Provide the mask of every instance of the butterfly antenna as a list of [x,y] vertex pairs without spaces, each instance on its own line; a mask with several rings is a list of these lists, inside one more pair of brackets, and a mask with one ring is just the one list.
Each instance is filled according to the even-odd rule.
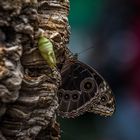
[[91,49],[93,49],[93,47],[88,47],[90,48],[85,49],[78,53],[76,54],[78,55],[83,54],[81,53],[86,52],[90,50]]

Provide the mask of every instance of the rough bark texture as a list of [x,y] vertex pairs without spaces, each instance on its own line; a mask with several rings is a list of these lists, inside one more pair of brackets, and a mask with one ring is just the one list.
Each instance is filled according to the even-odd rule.
[[50,39],[54,46],[54,50],[56,55],[58,68],[64,62],[66,55],[66,45],[69,40],[69,27],[67,18],[69,10],[69,1],[67,0],[8,0],[0,1],[0,140],[58,140],[60,137],[60,132],[59,125],[56,121],[56,112],[58,105],[57,92],[58,88],[61,83],[61,77],[58,69],[52,70],[43,59],[40,54],[37,47],[37,43],[39,35],[43,32],[44,36]]

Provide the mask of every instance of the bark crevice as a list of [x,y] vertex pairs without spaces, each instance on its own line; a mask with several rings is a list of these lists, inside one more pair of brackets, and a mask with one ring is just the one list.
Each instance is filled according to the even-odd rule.
[[52,70],[45,61],[40,54],[38,47],[38,39],[41,31],[53,44],[58,66],[64,63],[66,57],[65,52],[69,38],[69,25],[67,17],[69,10],[69,3],[67,0],[63,1],[57,0],[12,0],[5,0],[0,2],[0,139],[3,140],[59,140],[60,138],[60,130],[59,125],[56,121],[56,112],[58,105],[57,91],[61,83],[60,69],[57,68]]

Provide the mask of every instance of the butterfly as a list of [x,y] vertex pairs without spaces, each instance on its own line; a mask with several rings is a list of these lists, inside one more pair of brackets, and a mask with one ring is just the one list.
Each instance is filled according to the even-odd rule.
[[[112,92],[108,84],[104,79],[96,70],[80,61],[71,53],[69,49],[67,49],[66,52],[68,56],[68,58],[63,65],[61,72],[62,80],[62,84],[58,92],[59,104],[58,114],[62,116],[62,117],[73,118],[83,114],[83,113],[88,112],[94,112],[94,113],[106,116],[111,116],[113,113],[115,109],[115,100]],[[45,37],[41,36],[38,42],[38,46],[41,54],[43,57],[47,62],[51,68],[54,68],[56,64],[56,60],[55,55],[53,50],[53,46],[49,39]]]
[[62,80],[62,84],[58,91],[59,106],[58,110],[58,114],[62,117],[70,118],[74,118],[85,113],[86,112],[90,112],[104,116],[110,116],[114,113],[115,109],[115,98],[110,87],[106,81],[104,79],[95,69],[73,57],[69,59],[64,63],[64,64],[61,71]]

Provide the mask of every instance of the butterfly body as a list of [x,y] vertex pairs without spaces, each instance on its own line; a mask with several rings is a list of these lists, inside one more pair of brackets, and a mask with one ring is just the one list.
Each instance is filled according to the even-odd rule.
[[76,59],[72,58],[65,62],[65,63],[61,71],[62,79],[62,84],[60,88],[58,93],[59,103],[59,115],[63,117],[72,118],[79,116],[86,112],[91,112],[102,115],[107,116],[111,116],[113,113],[115,109],[115,100],[111,90],[108,84],[104,79],[96,70],[80,61]]

